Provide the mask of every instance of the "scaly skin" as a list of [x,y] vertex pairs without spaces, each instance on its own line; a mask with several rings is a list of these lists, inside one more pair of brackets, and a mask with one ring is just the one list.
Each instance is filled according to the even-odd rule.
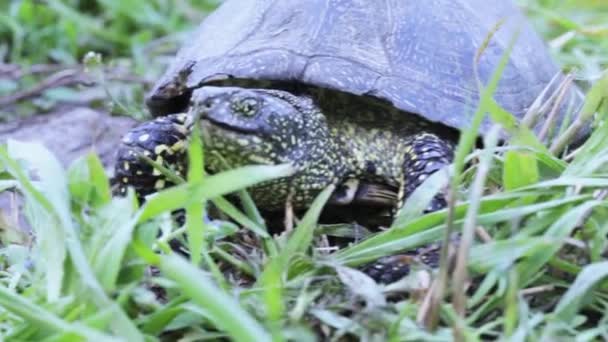
[[[152,160],[165,161],[179,173],[185,169],[184,147],[179,138],[186,136],[192,126],[192,119],[200,114],[200,126],[207,154],[206,165],[210,173],[221,171],[225,164],[217,155],[233,167],[255,164],[271,164],[292,163],[297,169],[295,176],[261,184],[249,190],[257,205],[266,210],[282,209],[290,192],[292,204],[297,208],[306,208],[320,191],[331,184],[342,184],[351,179],[381,184],[402,190],[402,197],[406,197],[429,175],[449,163],[452,156],[452,144],[432,133],[421,131],[419,126],[403,122],[403,117],[387,113],[377,114],[377,108],[363,106],[360,113],[341,113],[347,105],[334,109],[336,115],[326,115],[309,97],[292,95],[286,91],[221,87],[205,87],[193,92],[190,113],[173,115],[143,124],[128,134],[119,150],[116,177],[124,185],[134,185],[139,194],[145,194],[165,187],[169,182],[145,163],[137,163],[135,150],[147,154]],[[435,210],[442,205],[433,204]]]
[[[307,208],[319,192],[331,184],[351,187],[352,180],[398,189],[399,195],[393,205],[397,207],[430,175],[451,162],[453,150],[451,141],[436,134],[430,124],[413,115],[407,116],[371,102],[349,103],[347,98],[336,97],[329,101],[317,101],[325,104],[323,108],[308,95],[294,95],[283,90],[249,89],[230,87],[204,87],[193,91],[189,113],[169,115],[138,126],[125,137],[119,149],[115,176],[119,184],[119,191],[124,193],[127,186],[133,186],[140,196],[165,188],[171,183],[146,162],[139,159],[137,154],[143,154],[183,175],[186,168],[186,140],[194,124],[200,124],[206,155],[206,168],[212,173],[223,170],[226,164],[236,167],[254,164],[274,164],[291,163],[297,170],[293,176],[259,184],[249,190],[257,205],[264,210],[281,210],[289,198],[295,208]],[[412,257],[390,257],[367,269],[376,280],[387,282],[408,272],[404,262]],[[333,203],[346,204],[375,202],[376,198],[357,198],[355,190],[348,196],[334,194]],[[427,210],[432,211],[445,207],[443,195],[438,195]]]

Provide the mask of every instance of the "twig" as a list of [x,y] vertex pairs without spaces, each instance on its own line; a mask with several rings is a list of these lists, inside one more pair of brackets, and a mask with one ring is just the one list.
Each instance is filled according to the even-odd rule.
[[552,291],[555,289],[555,285],[543,285],[541,286],[533,287],[525,289],[520,290],[519,292],[521,296],[531,295],[545,292]]
[[[21,67],[12,65],[0,64],[0,75],[7,74],[9,78],[17,79],[35,74],[41,74],[51,72],[56,72],[30,88],[0,97],[0,107],[8,106],[24,100],[30,98],[39,96],[45,91],[52,88],[80,84],[94,84],[92,76],[85,72],[80,66],[69,68],[58,65],[36,65],[26,71]],[[130,74],[118,73],[118,69],[105,69],[103,72],[107,80],[134,83],[139,83],[147,85],[151,83],[150,81],[135,75]]]
[[437,292],[437,286],[439,286],[439,278],[436,278],[432,283],[424,298],[421,303],[420,307],[418,311],[416,320],[418,324],[425,325],[427,324],[428,318],[432,316],[430,311],[433,309],[432,302],[433,298],[433,294]]
[[62,70],[50,76],[31,88],[8,95],[0,98],[0,107],[4,107],[31,97],[34,97],[51,88],[59,87],[73,84],[84,83],[84,81],[81,77],[81,73],[73,69],[71,70]]
[[39,74],[45,74],[52,73],[74,68],[65,65],[57,64],[37,64],[27,67],[21,65],[13,64],[0,64],[0,76],[16,80],[24,77]]
[[294,227],[293,223],[294,221],[294,216],[292,200],[293,198],[293,191],[291,191],[288,196],[285,203],[285,219],[284,217],[285,223],[285,230],[287,233],[291,233],[293,231]]
[[493,241],[493,239],[491,235],[481,226],[477,226],[475,229],[475,232],[478,237],[485,243],[488,243]]

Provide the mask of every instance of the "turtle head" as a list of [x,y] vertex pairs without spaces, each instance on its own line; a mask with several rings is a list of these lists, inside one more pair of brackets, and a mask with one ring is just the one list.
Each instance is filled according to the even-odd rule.
[[[310,148],[319,148],[330,145],[323,139],[329,139],[327,124],[323,115],[308,97],[294,95],[284,91],[276,90],[221,87],[203,87],[194,91],[192,95],[190,114],[199,116],[206,150],[212,154],[217,153],[232,166],[238,166],[254,164],[271,164],[290,163],[298,165],[311,156]],[[215,169],[214,157],[210,156],[208,167]]]

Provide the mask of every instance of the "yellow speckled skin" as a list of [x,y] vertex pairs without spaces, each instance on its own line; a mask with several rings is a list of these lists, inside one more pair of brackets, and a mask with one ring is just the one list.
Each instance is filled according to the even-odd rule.
[[[453,135],[440,131],[421,118],[412,114],[406,115],[383,103],[336,92],[307,92],[296,95],[283,90],[247,89],[232,87],[204,87],[193,92],[189,114],[172,115],[142,124],[127,135],[119,149],[116,177],[121,184],[120,191],[124,192],[127,185],[133,185],[140,194],[144,195],[171,184],[146,163],[135,158],[139,152],[181,173],[185,168],[185,141],[193,124],[193,119],[198,116],[206,152],[206,168],[211,172],[222,171],[226,162],[232,167],[256,164],[292,163],[298,170],[294,176],[260,184],[249,190],[258,206],[267,210],[282,209],[289,194],[295,208],[306,208],[318,193],[330,184],[343,184],[352,179],[399,189],[402,196],[407,196],[429,175],[451,162]],[[434,210],[444,206],[439,196],[429,210]]]

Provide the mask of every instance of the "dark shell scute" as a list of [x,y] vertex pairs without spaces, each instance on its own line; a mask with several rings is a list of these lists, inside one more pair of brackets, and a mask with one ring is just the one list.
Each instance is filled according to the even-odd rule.
[[[370,95],[389,102],[402,111],[416,113],[430,120],[456,128],[466,128],[470,123],[479,98],[478,82],[487,83],[513,38],[517,37],[494,97],[501,106],[521,118],[553,77],[560,72],[552,60],[544,44],[512,2],[505,0],[435,0],[415,1],[393,0],[228,0],[205,20],[179,53],[175,61],[153,90],[148,101],[153,112],[159,112],[160,104],[170,101],[177,94],[168,90],[197,88],[209,82],[229,77],[244,79],[294,82],[336,90],[358,95]],[[569,97],[580,103],[580,95],[574,87]],[[177,77],[189,67],[185,84],[175,85],[184,79]],[[486,130],[490,122],[486,120],[480,129]]]

